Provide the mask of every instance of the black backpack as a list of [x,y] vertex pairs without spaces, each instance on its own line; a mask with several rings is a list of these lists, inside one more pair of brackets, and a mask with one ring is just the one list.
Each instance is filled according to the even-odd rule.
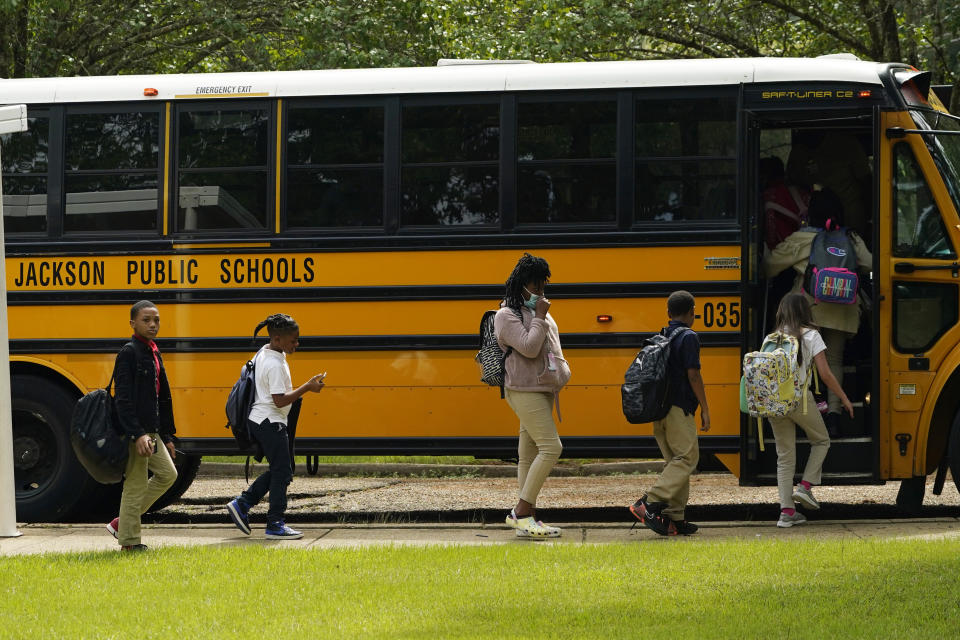
[[70,432],[70,440],[77,458],[90,475],[98,482],[104,484],[116,484],[122,480],[129,453],[129,440],[120,428],[111,394],[114,377],[112,375],[110,382],[105,389],[96,389],[86,394],[77,401],[72,414]]
[[689,329],[685,327],[678,327],[668,338],[662,332],[644,340],[641,349],[625,373],[625,381],[621,387],[622,409],[627,421],[632,424],[641,424],[663,419],[671,407],[667,404],[669,387],[668,364],[672,341],[679,335],[685,334]]
[[[479,350],[474,358],[480,367],[481,375],[481,381],[490,386],[499,386],[501,399],[505,396],[504,390],[505,374],[505,361],[512,351],[512,347],[508,347],[506,351],[502,350],[495,336],[494,321],[497,310],[485,311],[481,319],[479,330]],[[518,316],[522,320],[522,315],[521,311],[513,310]]]
[[256,398],[255,366],[253,360],[249,360],[242,369],[241,374],[229,393],[225,406],[225,410],[227,421],[226,428],[230,429],[237,443],[240,452],[253,455],[258,453],[257,445],[250,435],[248,425],[248,418]]

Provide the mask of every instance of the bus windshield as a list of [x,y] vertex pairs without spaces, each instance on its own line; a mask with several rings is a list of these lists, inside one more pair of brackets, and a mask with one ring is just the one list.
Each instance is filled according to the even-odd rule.
[[914,119],[920,128],[927,129],[956,132],[956,134],[928,134],[923,137],[946,184],[957,211],[960,211],[960,118],[934,110],[914,110]]

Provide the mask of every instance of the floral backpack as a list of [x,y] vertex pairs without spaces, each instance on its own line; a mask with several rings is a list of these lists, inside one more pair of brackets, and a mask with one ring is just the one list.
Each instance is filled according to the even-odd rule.
[[774,332],[765,337],[759,351],[746,353],[743,360],[743,374],[740,387],[740,410],[758,419],[758,430],[760,434],[760,450],[764,450],[761,424],[763,418],[786,416],[800,404],[806,412],[806,403],[802,402],[808,384],[807,369],[801,359],[800,344],[794,336],[781,332]]

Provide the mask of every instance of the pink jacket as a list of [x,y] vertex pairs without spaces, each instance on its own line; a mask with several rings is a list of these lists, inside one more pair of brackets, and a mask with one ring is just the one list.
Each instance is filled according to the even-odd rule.
[[536,318],[530,309],[521,306],[522,322],[515,311],[507,307],[501,307],[495,316],[494,327],[498,342],[502,349],[513,348],[505,363],[505,387],[514,391],[557,392],[566,384],[571,375],[569,365],[563,357],[557,325],[548,313],[545,319]]

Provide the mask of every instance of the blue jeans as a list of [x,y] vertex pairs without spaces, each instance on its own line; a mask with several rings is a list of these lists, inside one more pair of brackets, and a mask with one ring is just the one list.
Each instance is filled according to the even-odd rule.
[[283,521],[287,504],[287,488],[292,480],[292,471],[287,426],[280,423],[272,423],[265,419],[259,425],[251,421],[248,424],[251,436],[259,443],[268,462],[270,468],[260,475],[237,500],[247,509],[259,503],[269,491],[269,506],[267,516],[268,524]]

